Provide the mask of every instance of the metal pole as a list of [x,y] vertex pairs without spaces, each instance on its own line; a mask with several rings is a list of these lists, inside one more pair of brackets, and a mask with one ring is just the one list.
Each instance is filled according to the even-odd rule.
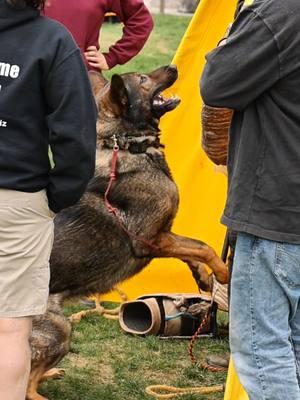
[[163,14],[164,14],[165,10],[165,0],[160,0],[160,13]]

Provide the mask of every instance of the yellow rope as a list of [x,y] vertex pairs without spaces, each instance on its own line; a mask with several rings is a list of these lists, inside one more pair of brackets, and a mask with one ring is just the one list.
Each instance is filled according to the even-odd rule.
[[147,387],[145,391],[149,395],[154,397],[157,399],[171,399],[177,396],[182,396],[182,395],[198,393],[201,394],[207,394],[220,392],[224,392],[225,388],[224,385],[221,385],[209,387],[197,387],[183,388],[179,388],[171,386],[163,385],[153,385]]
[[[69,319],[72,323],[76,323],[80,322],[82,318],[90,314],[98,314],[108,319],[117,320],[119,319],[119,314],[120,306],[117,307],[113,309],[107,309],[105,308],[100,304],[101,300],[101,295],[97,294],[94,294],[96,295],[90,297],[95,300],[95,308],[93,309],[81,311],[71,315]],[[127,300],[127,295],[121,290],[117,287],[112,288],[119,293],[121,299],[121,303]]]

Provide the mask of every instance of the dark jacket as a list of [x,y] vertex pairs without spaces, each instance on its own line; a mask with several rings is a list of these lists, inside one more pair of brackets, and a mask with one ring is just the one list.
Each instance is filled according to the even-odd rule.
[[300,29],[300,9],[298,0],[256,0],[253,4],[241,11],[233,25],[226,45],[216,49],[207,55],[207,62],[201,80],[201,92],[204,102],[211,106],[231,108],[235,110],[230,133],[228,170],[229,174],[228,198],[222,221],[229,227],[235,230],[250,233],[266,239],[300,244]]
[[[86,70],[79,51],[71,36],[60,24],[39,15],[38,11],[29,7],[17,10],[9,7],[5,0],[0,0],[0,33],[1,37],[0,56],[0,187],[27,192],[35,192],[45,188],[47,189],[50,208],[56,212],[77,202],[93,174],[95,165],[96,109]],[[54,168],[51,170],[48,154],[49,143],[53,154]]]

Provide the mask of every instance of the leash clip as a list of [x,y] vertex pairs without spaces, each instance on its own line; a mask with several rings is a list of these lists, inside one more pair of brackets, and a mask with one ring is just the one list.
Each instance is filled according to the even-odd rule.
[[114,134],[112,137],[112,138],[114,142],[114,144],[113,148],[115,151],[119,150],[119,147],[116,135]]

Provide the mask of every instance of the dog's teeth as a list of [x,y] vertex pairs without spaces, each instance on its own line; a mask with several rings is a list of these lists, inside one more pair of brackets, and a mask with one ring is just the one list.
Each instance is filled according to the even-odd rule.
[[176,95],[174,95],[174,94],[167,98],[165,98],[160,94],[156,96],[155,97],[153,103],[154,106],[159,106],[157,107],[164,105],[165,103],[178,101],[179,99],[180,98]]
[[153,102],[154,105],[162,105],[164,103],[164,99],[160,96],[156,98],[155,98]]

